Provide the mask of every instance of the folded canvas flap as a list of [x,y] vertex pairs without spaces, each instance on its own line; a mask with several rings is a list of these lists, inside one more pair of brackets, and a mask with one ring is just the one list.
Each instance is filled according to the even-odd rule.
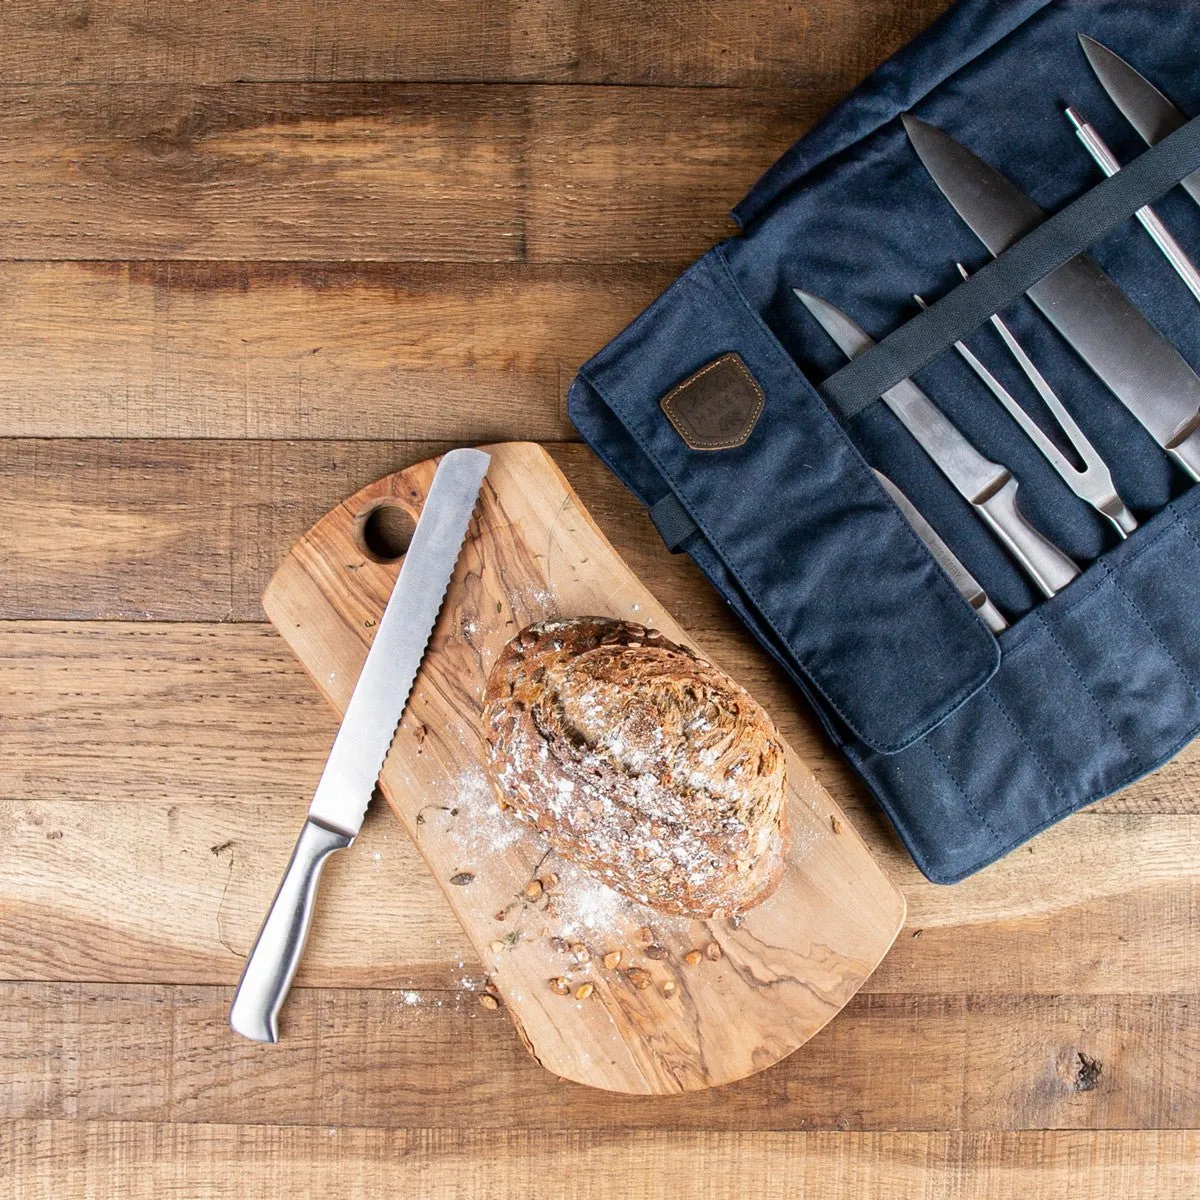
[[786,191],[831,158],[914,106],[922,97],[976,57],[999,43],[1012,31],[1049,4],[1052,0],[968,0],[953,7],[874,71],[822,121],[778,159],[733,211],[734,220],[745,230]]
[[[727,573],[716,585],[728,592],[730,584],[772,636],[776,649],[826,712],[863,743],[884,753],[898,751],[936,725],[988,680],[1000,661],[996,641],[951,583],[878,484],[824,401],[742,297],[718,249],[696,264],[611,347],[586,365],[571,397],[571,417],[648,503],[674,493]],[[740,444],[693,449],[662,403],[685,380],[731,353],[737,355],[762,395],[762,411]],[[624,433],[617,439],[611,422],[596,441],[597,396]]]

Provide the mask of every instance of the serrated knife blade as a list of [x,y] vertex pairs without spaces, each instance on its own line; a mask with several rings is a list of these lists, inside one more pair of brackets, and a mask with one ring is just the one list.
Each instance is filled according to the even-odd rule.
[[[1030,288],[1027,294],[1071,346],[1145,428],[1194,480],[1200,480],[1200,378],[1090,256],[1080,254]],[[943,194],[993,255],[998,255],[1046,219],[1044,212],[1003,175],[938,128],[905,113],[902,121],[916,152]]]
[[[1083,50],[1100,83],[1116,106],[1145,141],[1150,145],[1154,145],[1185,124],[1188,118],[1159,89],[1120,56],[1090,36],[1080,33],[1078,37]],[[1182,180],[1181,184],[1196,203],[1200,204],[1200,170]]]
[[447,453],[438,466],[394,587],[376,631],[312,801],[306,821],[278,891],[249,956],[230,1010],[231,1028],[251,1040],[273,1042],[278,1040],[278,1014],[300,961],[311,920],[320,873],[330,852],[349,846],[357,834],[422,661],[462,547],[491,457],[485,451],[461,449]]

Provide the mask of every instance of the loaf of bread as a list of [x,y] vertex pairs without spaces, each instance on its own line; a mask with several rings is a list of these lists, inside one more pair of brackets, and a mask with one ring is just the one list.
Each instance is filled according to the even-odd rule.
[[785,762],[781,741],[769,717],[745,690],[693,652],[640,625],[598,616],[546,622],[526,628],[506,646],[489,676],[483,716],[489,771],[504,806],[542,832],[556,851],[628,897],[665,913],[703,918],[734,915],[761,901],[779,881],[785,862],[784,800]]

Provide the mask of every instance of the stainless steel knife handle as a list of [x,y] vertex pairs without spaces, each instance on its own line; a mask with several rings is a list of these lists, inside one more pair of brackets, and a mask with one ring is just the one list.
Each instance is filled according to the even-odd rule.
[[1193,481],[1200,481],[1200,424],[1196,424],[1191,429],[1176,437],[1167,447],[1168,452]]
[[1023,566],[1035,583],[1046,596],[1053,596],[1080,574],[1080,569],[1065,553],[1030,524],[1017,507],[1018,482],[1010,476],[1003,486],[986,498],[975,503],[975,507],[995,534]]
[[292,982],[305,946],[314,910],[317,886],[326,860],[333,851],[351,846],[354,838],[310,819],[304,825],[278,890],[245,965],[230,1011],[230,1025],[234,1031],[251,1040],[274,1043],[278,1040],[278,1014]]

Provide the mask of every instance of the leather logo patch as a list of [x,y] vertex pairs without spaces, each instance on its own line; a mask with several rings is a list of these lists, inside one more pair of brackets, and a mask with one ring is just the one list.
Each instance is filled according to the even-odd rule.
[[764,407],[764,394],[739,355],[732,352],[721,356],[700,369],[670,391],[661,401],[662,410],[688,446],[695,450],[711,451],[736,448],[747,441]]

